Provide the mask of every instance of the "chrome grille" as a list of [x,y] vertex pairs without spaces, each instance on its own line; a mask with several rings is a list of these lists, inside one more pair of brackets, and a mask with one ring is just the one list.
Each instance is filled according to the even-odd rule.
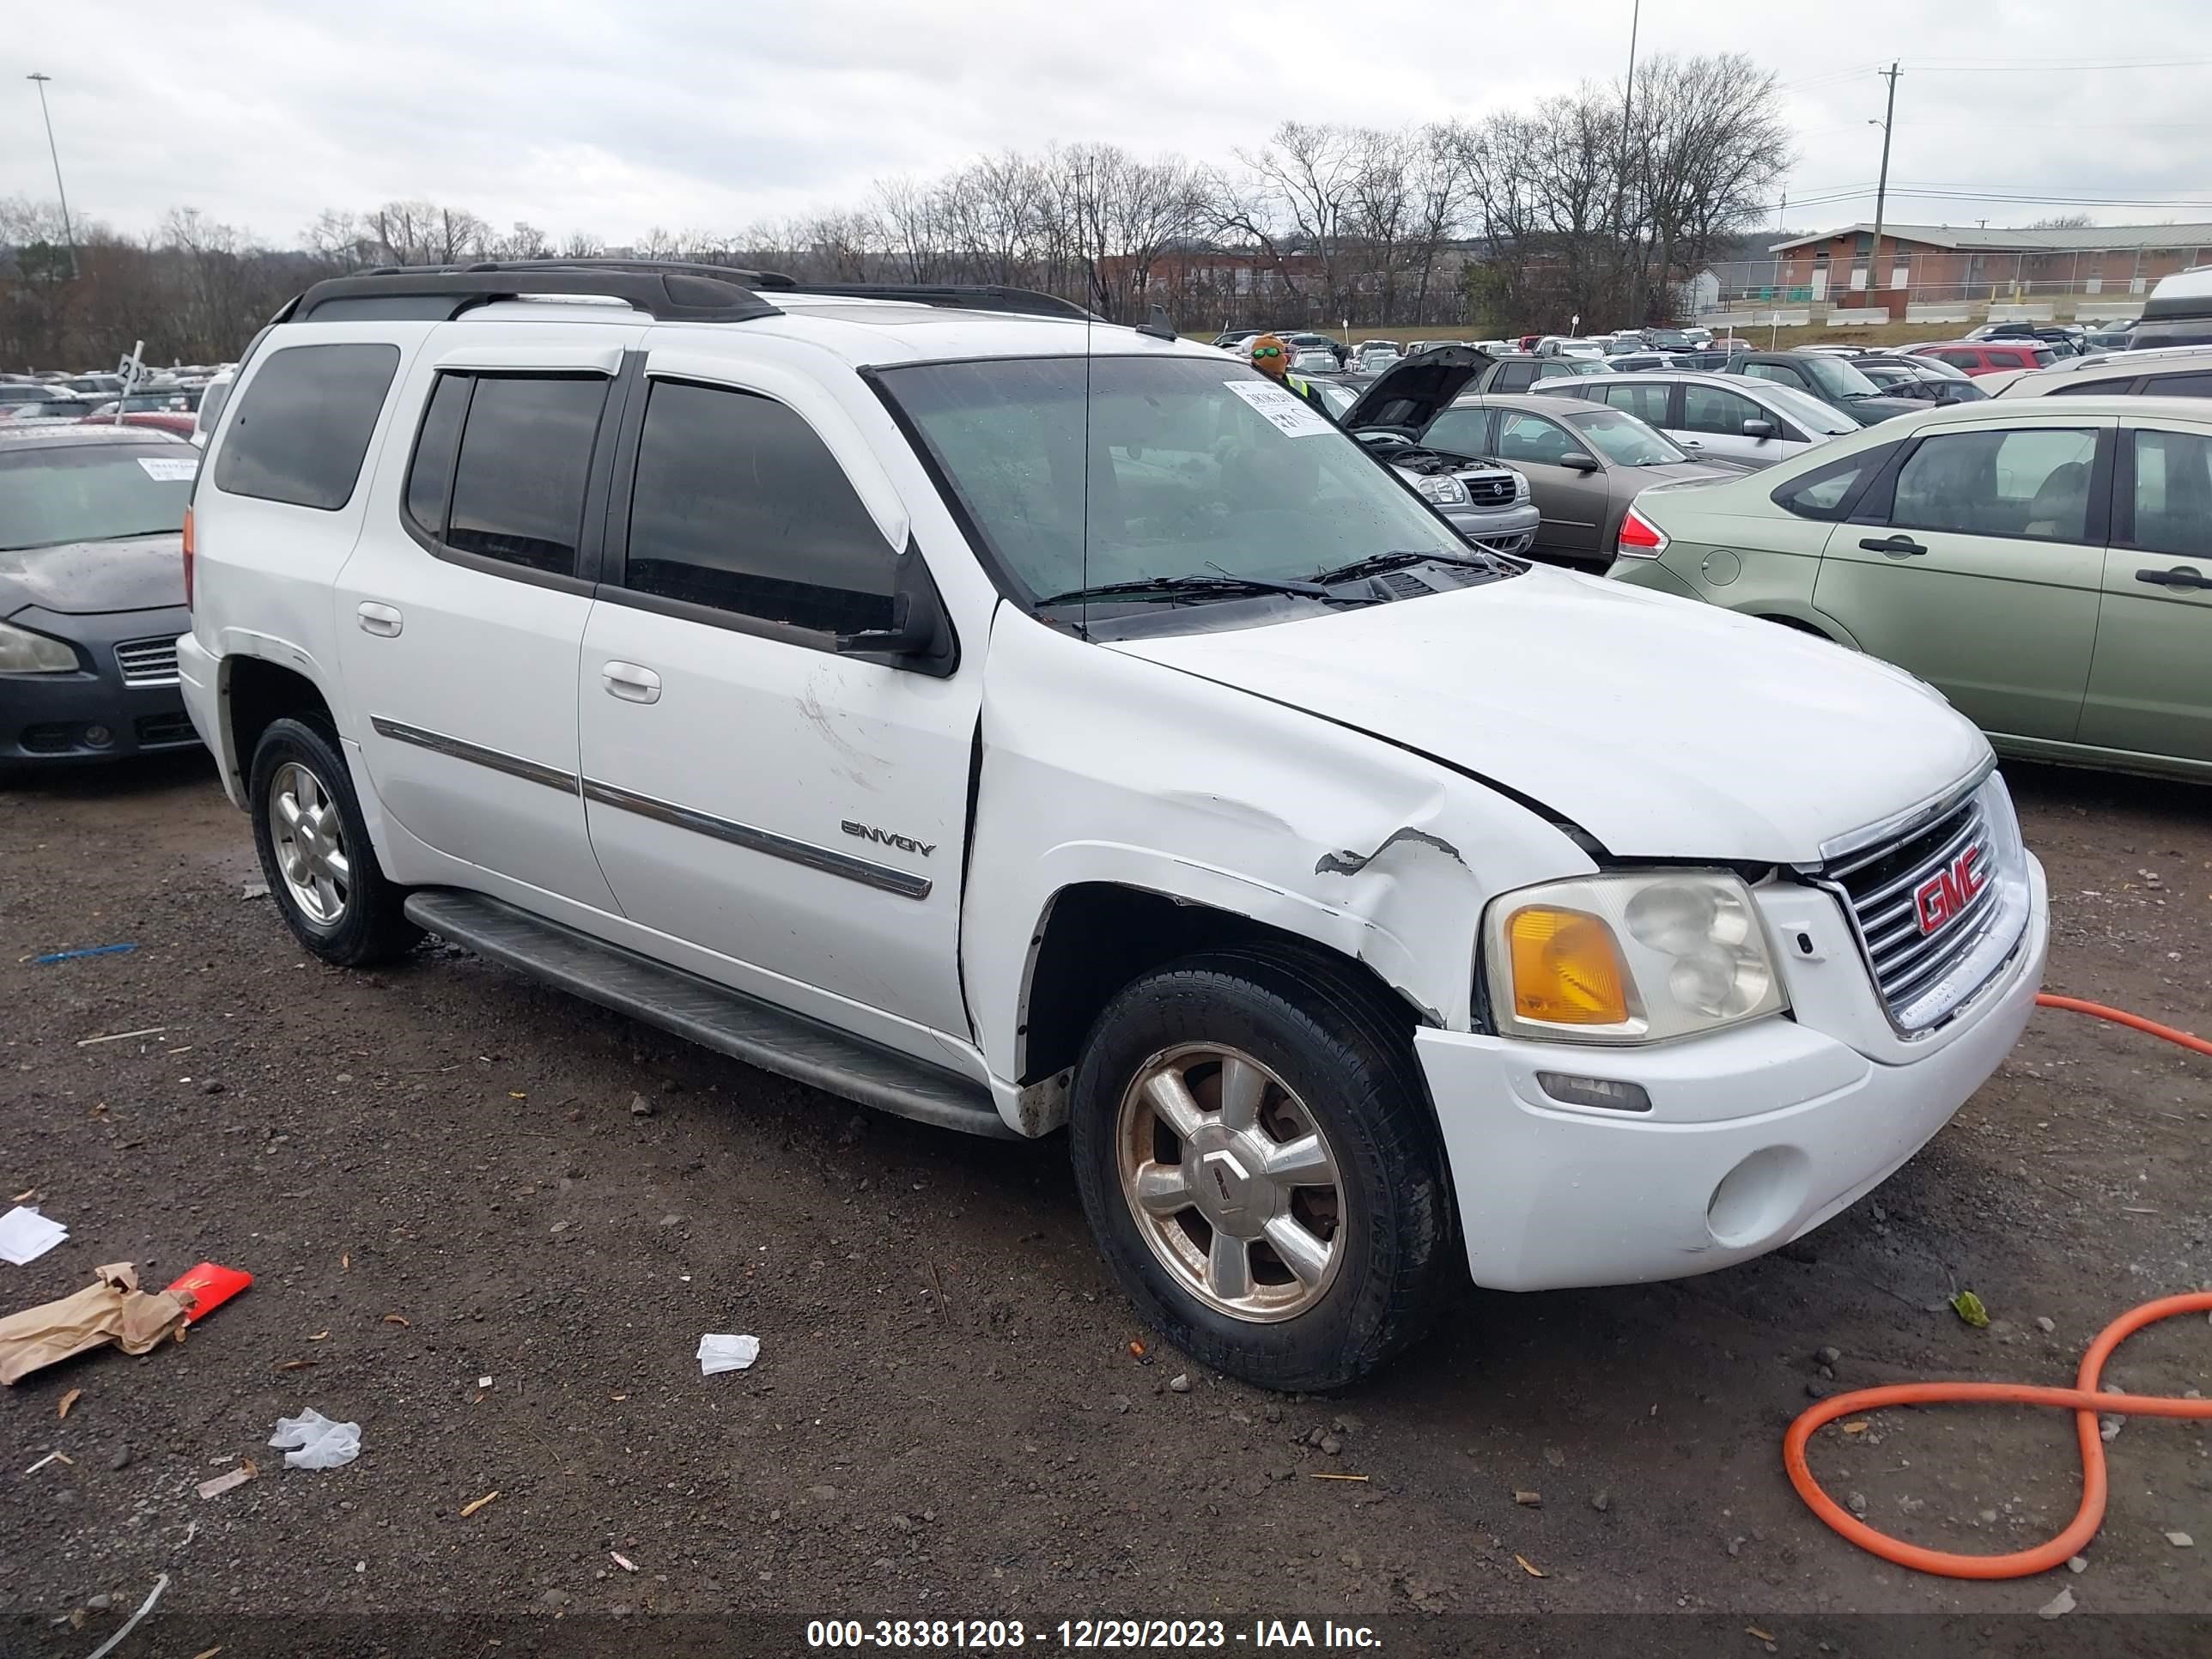
[[160,686],[177,684],[179,678],[175,637],[162,637],[118,642],[113,650],[123,680],[127,684],[137,686]]
[[1463,477],[1472,504],[1485,507],[1510,506],[1516,497],[1516,486],[1510,477],[1489,476]]
[[[1997,914],[1999,886],[1993,838],[1978,793],[1934,821],[1888,842],[1838,860],[1822,871],[1823,882],[1844,899],[1883,1001],[1894,1019],[1970,954]],[[1960,861],[1971,852],[1976,854],[1970,870],[1981,884],[1969,894],[1956,878]],[[1948,1006],[1916,1022],[1923,1030],[1948,1012]]]

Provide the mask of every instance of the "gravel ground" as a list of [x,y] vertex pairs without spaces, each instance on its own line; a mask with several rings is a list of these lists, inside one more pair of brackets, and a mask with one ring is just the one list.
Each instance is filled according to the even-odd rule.
[[[169,1573],[161,1612],[122,1651],[192,1656],[306,1616],[356,1633],[444,1616],[609,1633],[608,1616],[736,1615],[1352,1618],[1409,1632],[1475,1615],[1696,1613],[1730,1645],[1803,1651],[1868,1612],[1966,1614],[1984,1647],[2067,1589],[2077,1631],[2127,1613],[2138,1652],[2212,1634],[2212,1466],[2200,1425],[2137,1419],[2112,1441],[2112,1514],[2080,1574],[1982,1585],[1904,1574],[1844,1545],[1805,1512],[1781,1475],[1780,1434],[1813,1391],[1951,1375],[2063,1383],[2096,1328],[2138,1300],[2212,1282],[2205,1192],[2212,1064],[2128,1031],[2049,1011],[1949,1130],[1872,1199],[1770,1260],[1673,1285],[1525,1297],[1468,1292],[1437,1337],[1362,1390],[1332,1399],[1272,1396],[1190,1366],[1138,1328],[1089,1244],[1061,1146],[988,1144],[856,1112],[434,945],[394,971],[347,975],[303,958],[263,897],[246,828],[197,761],[64,779],[0,793],[0,1177],[70,1226],[70,1241],[30,1267],[0,1267],[0,1311],[69,1293],[97,1262],[134,1260],[152,1287],[205,1258],[250,1269],[258,1284],[178,1345],[137,1359],[107,1352],[28,1377],[0,1400],[0,1618],[10,1652],[84,1654]],[[2211,1030],[2212,792],[2018,767],[2013,782],[2055,896],[2050,988]],[[2020,1548],[2058,1529],[2079,1494],[2069,1421],[2014,1409],[1885,1414],[1854,1438],[1826,1433],[1815,1468],[1879,1525],[1969,1551]],[[2135,1339],[2107,1380],[2144,1393],[2212,1389],[2212,1334],[2194,1319]],[[289,1471],[264,1445],[276,1419],[307,1407],[362,1425],[361,1460],[335,1472]],[[756,1369],[702,1380],[693,1352],[703,1331],[757,1334]],[[260,1478],[207,1501],[195,1485],[252,1458]],[[137,951],[39,967],[35,953],[125,940]],[[1972,1330],[1943,1304],[1960,1287],[1983,1297],[1993,1322]]]

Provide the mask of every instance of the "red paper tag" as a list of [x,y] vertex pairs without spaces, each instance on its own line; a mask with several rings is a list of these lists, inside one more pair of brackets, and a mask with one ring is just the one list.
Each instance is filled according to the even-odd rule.
[[210,1262],[201,1262],[165,1288],[180,1298],[186,1309],[187,1322],[194,1322],[253,1284],[252,1274]]

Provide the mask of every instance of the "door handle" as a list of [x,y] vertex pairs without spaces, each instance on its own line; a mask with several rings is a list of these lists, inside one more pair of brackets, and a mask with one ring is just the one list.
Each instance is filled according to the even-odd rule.
[[2212,580],[2194,567],[2184,565],[2162,571],[2139,569],[2135,577],[2139,581],[2175,589],[2212,590]]
[[1701,440],[1687,437],[1677,437],[1676,441],[1679,446],[1686,450],[1700,450],[1705,447]]
[[603,665],[603,682],[610,695],[629,701],[647,704],[657,702],[660,696],[662,684],[660,678],[655,672],[635,664],[621,661],[610,661]]
[[1923,556],[1929,550],[1925,546],[1902,534],[1896,534],[1885,538],[1863,538],[1858,544],[1863,550],[1880,552],[1892,557],[1900,558]]
[[402,613],[394,607],[377,602],[362,602],[357,608],[358,624],[363,631],[381,637],[395,637],[402,633],[404,623]]

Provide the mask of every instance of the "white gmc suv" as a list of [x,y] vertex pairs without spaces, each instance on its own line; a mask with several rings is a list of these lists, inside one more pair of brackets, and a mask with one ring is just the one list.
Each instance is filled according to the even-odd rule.
[[1818,1227],[1910,1158],[1998,1066],[2027,1018],[2045,956],[2045,889],[1982,737],[1905,673],[1756,620],[1484,552],[1305,404],[1214,350],[1010,289],[811,289],[761,272],[577,264],[386,271],[319,283],[254,343],[213,435],[186,532],[193,631],[179,642],[184,691],[295,933],[329,963],[388,962],[428,931],[604,1005],[836,1095],[955,1129],[1030,1138],[1067,1126],[1079,1188],[1103,1252],[1144,1314],[1194,1357],[1265,1386],[1321,1389],[1359,1377],[1412,1339],[1461,1277],[1513,1291],[1648,1280],[1725,1267]]

